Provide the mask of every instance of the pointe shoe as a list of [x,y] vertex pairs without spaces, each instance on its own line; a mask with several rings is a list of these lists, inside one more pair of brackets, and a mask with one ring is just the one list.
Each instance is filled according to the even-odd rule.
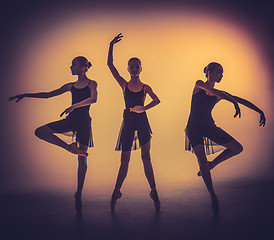
[[151,198],[154,202],[154,206],[156,211],[159,212],[160,210],[160,202],[157,191],[156,190],[152,190],[150,193],[150,196]]
[[84,157],[88,156],[88,153],[84,151],[79,148],[78,148],[76,143],[73,143],[69,145],[69,151],[72,153],[76,154],[80,156],[84,156]]
[[112,213],[113,211],[114,213],[116,202],[119,198],[121,198],[122,194],[119,189],[118,191],[114,191],[112,195],[110,205]]
[[211,205],[214,217],[218,217],[219,215],[219,210],[220,212],[219,205],[219,204],[217,196],[214,194],[215,195],[211,195]]
[[82,198],[82,194],[81,192],[77,192],[74,194],[75,202],[75,208],[77,212],[77,213],[81,213],[82,211],[82,201],[81,196]]

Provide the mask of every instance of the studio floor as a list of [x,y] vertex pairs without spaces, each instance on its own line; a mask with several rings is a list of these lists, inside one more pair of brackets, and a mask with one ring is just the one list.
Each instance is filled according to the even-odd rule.
[[128,194],[123,191],[123,196],[117,203],[115,213],[111,213],[109,206],[110,194],[103,194],[97,195],[89,193],[83,195],[83,207],[82,214],[75,214],[73,193],[56,191],[37,190],[2,192],[0,196],[1,204],[1,235],[1,239],[35,239],[39,240],[86,239],[98,240],[103,239],[151,240],[182,239],[188,240],[204,239],[219,240],[270,239],[274,232],[274,204],[274,180],[235,180],[214,184],[219,198],[221,211],[218,219],[212,217],[209,195],[201,184],[190,188],[176,188],[165,191],[159,192],[162,206],[160,213],[155,213],[153,204],[148,194]]

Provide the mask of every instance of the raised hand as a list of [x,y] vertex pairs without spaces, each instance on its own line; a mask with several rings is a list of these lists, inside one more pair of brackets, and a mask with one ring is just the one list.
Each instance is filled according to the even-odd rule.
[[113,45],[118,42],[121,41],[122,37],[123,37],[122,33],[119,33],[110,43],[110,45]]
[[234,103],[234,105],[236,112],[234,116],[234,118],[238,115],[240,119],[241,115],[241,113],[238,103]]
[[140,113],[145,112],[144,106],[136,106],[132,108],[130,108],[131,113],[132,112]]
[[263,112],[261,112],[260,115],[260,122],[259,126],[263,126],[264,127],[265,126],[266,120],[265,116]]
[[24,94],[19,94],[21,95],[17,95],[9,98],[9,101],[12,101],[13,99],[17,99],[16,102],[18,102],[24,98],[25,97],[27,96]]

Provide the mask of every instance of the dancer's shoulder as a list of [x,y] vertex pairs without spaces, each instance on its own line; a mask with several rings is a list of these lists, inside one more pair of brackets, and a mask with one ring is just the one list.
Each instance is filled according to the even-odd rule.
[[94,80],[90,80],[89,84],[88,84],[90,88],[97,88],[98,85],[96,81]]

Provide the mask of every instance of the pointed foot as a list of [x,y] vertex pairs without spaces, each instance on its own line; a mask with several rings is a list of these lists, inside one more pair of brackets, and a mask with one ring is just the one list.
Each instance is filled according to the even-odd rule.
[[156,190],[152,190],[150,193],[150,196],[154,203],[155,210],[158,212],[160,211],[160,208],[161,206],[157,191]]
[[214,217],[218,217],[219,215],[220,210],[219,207],[219,202],[217,196],[214,194],[212,194],[211,197],[211,205]]
[[73,143],[69,145],[68,150],[70,152],[74,154],[78,154],[76,155],[87,157],[88,155],[88,153],[84,151],[79,148],[78,148],[76,143]]
[[121,198],[122,194],[119,189],[117,192],[115,189],[112,195],[110,204],[111,210],[113,213],[115,210],[116,201],[120,198]]
[[75,209],[78,214],[81,214],[82,212],[82,201],[81,196],[82,198],[82,193],[80,192],[76,192],[74,196],[75,200]]

